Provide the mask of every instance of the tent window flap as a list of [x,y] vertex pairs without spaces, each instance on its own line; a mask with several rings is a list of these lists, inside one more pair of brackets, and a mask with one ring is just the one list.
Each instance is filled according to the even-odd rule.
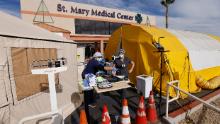
[[[29,96],[31,96],[37,93],[44,91],[48,89],[48,80],[47,75],[35,75],[31,74],[31,70],[30,66],[33,61],[35,60],[39,60],[56,59],[57,57],[57,50],[54,48],[13,48],[11,49],[12,61],[13,69],[15,82],[16,86],[16,91],[17,99],[20,100],[21,100]],[[58,75],[56,75],[56,84],[58,84]]]

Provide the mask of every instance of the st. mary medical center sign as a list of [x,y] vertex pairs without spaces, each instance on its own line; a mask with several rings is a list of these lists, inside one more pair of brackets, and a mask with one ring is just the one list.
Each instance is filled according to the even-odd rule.
[[110,12],[107,10],[92,9],[87,9],[70,6],[72,7],[69,9],[67,9],[65,5],[59,4],[57,4],[57,11],[60,12],[67,13],[69,12],[71,14],[77,14],[86,16],[90,15],[91,16],[101,17],[112,18],[116,19],[114,18],[125,20],[130,20],[130,21],[134,20],[134,16],[133,16],[126,14],[123,15],[122,13],[118,12]]
[[120,23],[121,21],[126,23],[137,23],[137,15],[142,17],[138,17],[142,19],[140,22],[140,23],[144,24],[148,22],[152,23],[152,25],[155,25],[155,20],[154,16],[151,16],[143,14],[121,10],[116,9],[112,9],[108,8],[100,7],[92,5],[78,3],[72,2],[61,1],[63,2],[58,2],[56,5],[56,11],[59,13],[65,14],[78,16],[81,17],[96,18],[94,19],[100,18],[101,21],[103,19],[107,21],[110,20],[117,21],[117,19]]
[[[148,15],[140,13],[123,10],[119,9],[115,9],[97,6],[88,4],[84,4],[80,3],[67,1],[57,0],[20,0],[21,8],[21,15],[22,19],[28,22],[33,23],[33,20],[42,18],[41,16],[43,15],[47,16],[44,18],[47,22],[48,20],[46,19],[53,19],[53,23],[51,23],[52,25],[66,29],[74,33],[75,32],[73,27],[75,26],[74,22],[74,18],[75,19],[94,20],[99,21],[113,22],[117,23],[134,24],[145,24],[156,25],[156,20],[155,16]],[[39,11],[37,10],[42,11],[42,9],[47,12],[43,13],[41,12],[37,12]],[[114,0],[111,1],[114,2]]]

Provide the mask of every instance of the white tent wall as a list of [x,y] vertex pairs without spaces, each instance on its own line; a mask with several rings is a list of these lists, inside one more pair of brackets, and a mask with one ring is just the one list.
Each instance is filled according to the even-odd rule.
[[8,75],[5,75],[7,67],[6,69],[5,65],[2,60],[4,60],[2,59],[6,57],[3,56],[3,52],[2,52],[4,49],[0,47],[0,124],[4,124],[3,122],[5,122],[5,124],[7,124],[9,123],[9,105],[8,107],[9,103],[9,95],[8,97],[9,92],[7,90],[7,86],[5,81],[5,77]]
[[[62,92],[57,92],[58,106],[59,109],[63,109],[61,113],[65,118],[79,106],[81,100],[72,100],[72,97],[75,92],[78,92],[77,77],[77,72],[76,49],[76,45],[72,43],[64,42],[56,42],[40,40],[31,39],[17,38],[4,36],[0,36],[0,40],[1,44],[0,49],[0,95],[0,123],[11,124],[17,124],[19,120],[25,117],[33,115],[39,114],[50,111],[49,93],[45,92],[41,92],[21,100],[19,102],[16,97],[16,90],[15,81],[13,75],[13,70],[11,52],[11,47],[32,48],[57,48],[57,58],[63,57],[67,58],[67,64],[68,70],[64,72],[60,73],[59,77],[60,83],[62,87]],[[34,122],[28,122],[31,123],[36,123]],[[76,101],[75,103],[72,101]]]
[[[1,61],[2,59],[0,59],[1,63],[0,61],[0,107],[5,106],[8,102],[6,91],[6,87],[4,79],[4,75],[5,69],[4,71],[5,66],[4,68],[4,63]],[[4,56],[3,55],[3,51],[2,53],[3,50],[0,46],[0,55],[3,59]]]
[[[12,94],[10,92],[10,85],[9,85],[5,83],[9,81],[8,77],[8,73],[7,58],[5,52],[6,54],[6,48],[2,47],[4,46],[2,44],[0,47],[0,124],[9,124],[10,120],[9,111],[9,102],[12,101]],[[4,40],[7,38],[0,37],[0,41]]]
[[0,107],[3,106],[5,106],[6,105],[8,100],[7,99],[6,88],[5,83],[3,78],[3,74],[4,72],[3,67],[0,66]]

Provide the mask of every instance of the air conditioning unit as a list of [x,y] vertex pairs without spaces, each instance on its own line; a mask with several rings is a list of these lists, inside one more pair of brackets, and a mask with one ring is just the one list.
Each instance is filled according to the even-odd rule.
[[140,76],[136,76],[137,81],[136,86],[138,92],[141,93],[142,93],[142,94],[145,98],[145,99],[149,97],[150,91],[152,90],[153,78],[153,77],[145,75],[138,75]]

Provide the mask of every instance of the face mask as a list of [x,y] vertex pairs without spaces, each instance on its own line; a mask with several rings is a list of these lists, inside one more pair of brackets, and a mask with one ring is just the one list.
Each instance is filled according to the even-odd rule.
[[122,59],[124,59],[124,54],[120,54],[119,57]]
[[97,58],[96,60],[100,62],[102,61],[102,58]]

